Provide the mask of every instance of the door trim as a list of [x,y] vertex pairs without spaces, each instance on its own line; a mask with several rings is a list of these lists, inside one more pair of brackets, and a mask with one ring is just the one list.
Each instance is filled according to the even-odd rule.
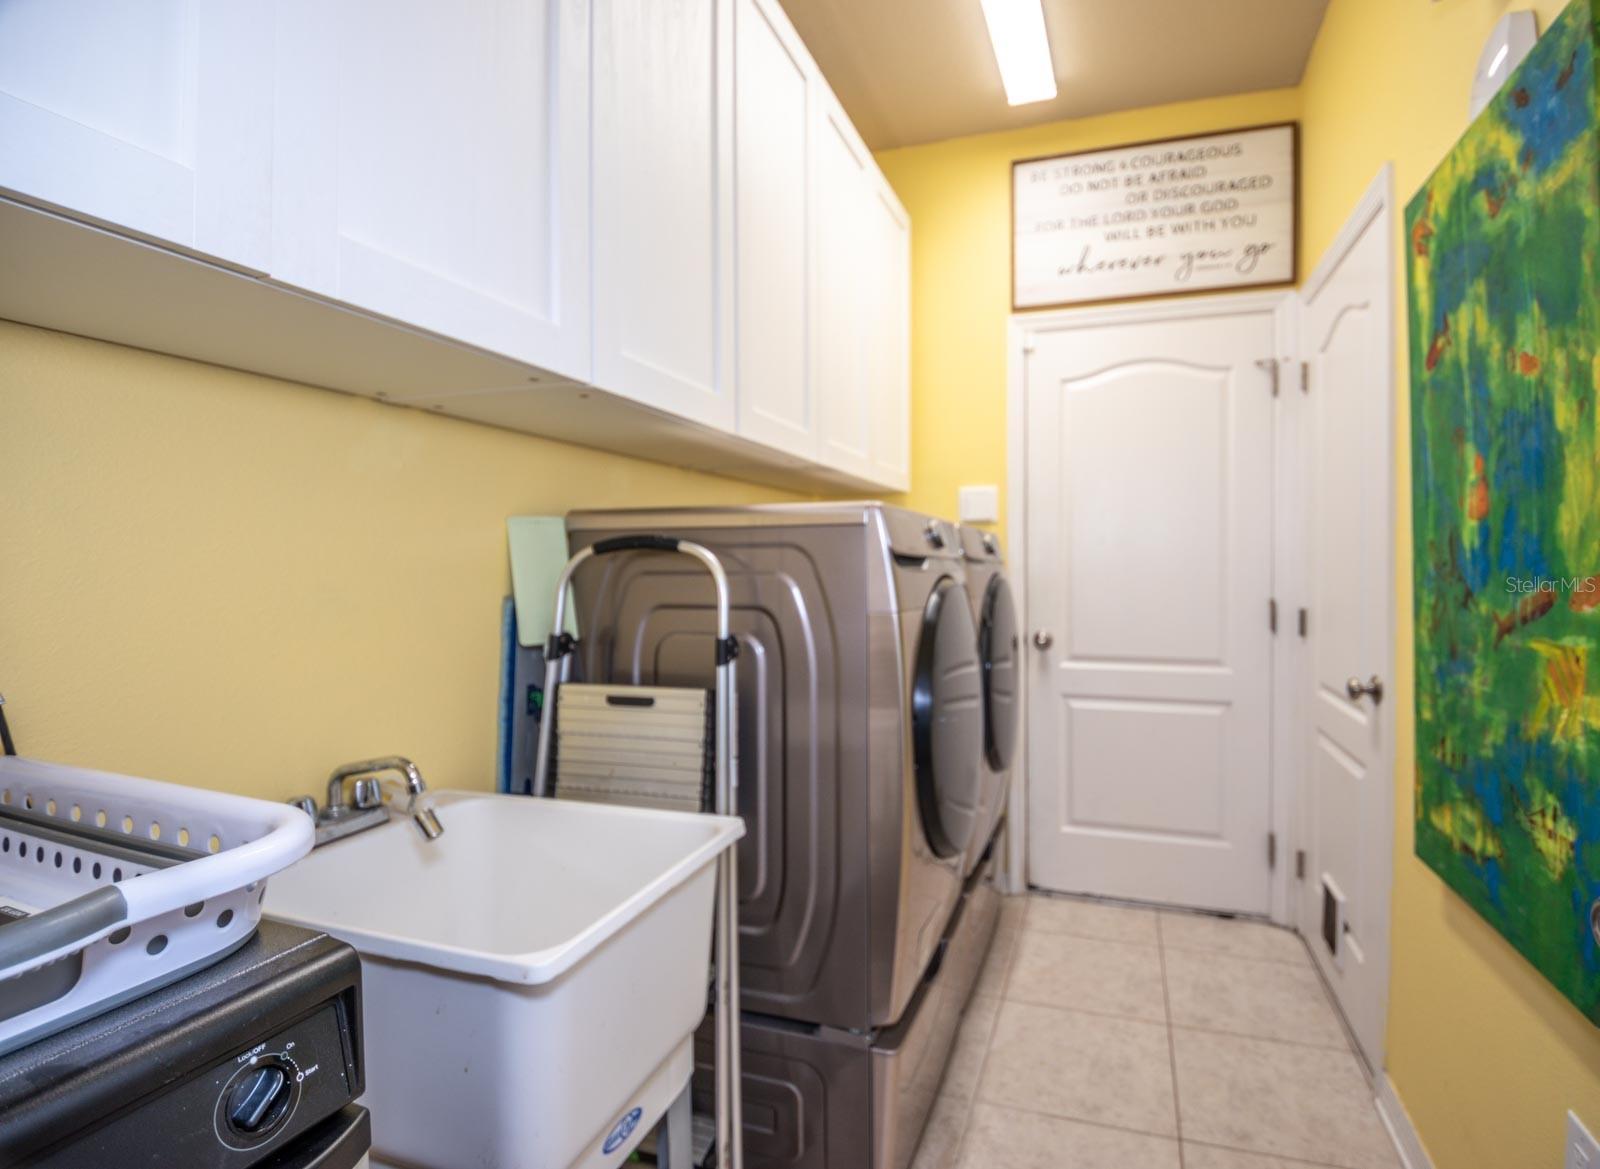
[[[1394,855],[1399,767],[1395,712],[1403,701],[1408,708],[1413,699],[1410,669],[1401,672],[1402,661],[1409,665],[1410,646],[1396,643],[1398,595],[1396,568],[1398,465],[1396,404],[1399,315],[1405,311],[1404,299],[1395,295],[1403,230],[1395,214],[1393,162],[1385,162],[1374,176],[1296,298],[1296,308],[1319,292],[1376,218],[1388,217],[1383,277],[1391,302],[1387,325],[1382,334],[1385,408],[1382,444],[1389,452],[1384,487],[1388,523],[1382,550],[1384,644],[1390,647],[1388,663],[1390,688],[1387,700],[1376,708],[1384,748],[1382,759],[1389,798],[1380,802],[1382,823],[1372,826],[1383,846],[1378,851],[1378,875],[1385,893],[1375,910],[1384,920],[1372,936],[1381,939],[1381,954],[1373,956],[1382,969],[1379,1009],[1383,1024],[1379,1029],[1380,1050],[1370,1072],[1381,1080],[1387,1057],[1387,1023],[1391,973]],[[1309,697],[1314,681],[1308,642],[1301,644],[1293,694],[1294,711],[1292,767],[1295,773],[1293,830],[1288,838],[1295,850],[1308,845],[1312,834],[1303,776],[1308,763]],[[1310,458],[1298,462],[1303,471],[1296,486],[1309,519]],[[1310,456],[1310,411],[1304,409],[1298,430],[1303,452]],[[1309,547],[1299,565],[1302,598],[1309,597]],[[1292,904],[1289,923],[1298,928],[1299,902]],[[1355,1044],[1359,1060],[1368,1056]]]
[[[1015,314],[1008,320],[1007,417],[1007,568],[1016,606],[1024,660],[1029,653],[1031,624],[1027,586],[1027,508],[1026,417],[1027,361],[1035,338],[1042,334],[1111,324],[1159,322],[1202,315],[1273,313],[1281,390],[1274,404],[1273,473],[1273,589],[1279,600],[1280,618],[1272,665],[1276,677],[1297,676],[1278,672],[1294,666],[1283,657],[1292,638],[1292,622],[1285,621],[1284,584],[1295,580],[1294,567],[1305,560],[1304,525],[1283,506],[1291,487],[1288,469],[1297,466],[1286,443],[1290,428],[1286,420],[1298,418],[1289,389],[1299,384],[1292,374],[1291,359],[1297,352],[1296,290],[1210,294],[1179,299]],[[1273,746],[1269,770],[1270,823],[1279,843],[1277,865],[1270,880],[1270,919],[1281,924],[1293,923],[1292,863],[1288,859],[1295,769],[1282,765],[1290,738],[1292,707],[1279,686],[1271,686],[1270,729]],[[1019,669],[1018,701],[1021,708],[1021,744],[1007,803],[1007,836],[1001,885],[1007,892],[1020,893],[1027,889],[1027,779],[1029,771],[1028,692],[1032,670]]]

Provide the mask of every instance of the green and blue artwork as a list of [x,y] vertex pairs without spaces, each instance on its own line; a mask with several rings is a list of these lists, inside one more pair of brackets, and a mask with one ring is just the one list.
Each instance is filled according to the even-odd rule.
[[1410,202],[1406,213],[1414,545],[1417,760],[1416,853],[1587,1016],[1600,1024],[1600,483],[1600,142],[1595,65],[1597,0],[1574,0]]

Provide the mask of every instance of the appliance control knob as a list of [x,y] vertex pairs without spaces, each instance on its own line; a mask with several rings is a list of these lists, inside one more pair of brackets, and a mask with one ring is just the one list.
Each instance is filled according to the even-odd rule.
[[930,519],[924,530],[925,537],[930,545],[935,548],[943,548],[945,544],[945,536],[938,522]]
[[223,1108],[228,1124],[237,1132],[252,1136],[261,1134],[276,1124],[287,1112],[293,1086],[286,1069],[277,1063],[262,1063],[237,1079],[229,1091]]

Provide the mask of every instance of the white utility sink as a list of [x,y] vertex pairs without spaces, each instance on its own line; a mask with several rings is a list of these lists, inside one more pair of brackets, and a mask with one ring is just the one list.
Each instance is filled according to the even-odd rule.
[[744,832],[740,819],[465,792],[440,792],[433,797],[445,835],[426,842],[405,817],[322,847],[268,883],[266,913],[332,935],[352,944],[362,956],[367,1090],[363,1102],[373,1111],[374,1159],[424,1169],[598,1169],[623,1162],[692,1074],[692,1034],[705,1013],[712,937],[715,858]]

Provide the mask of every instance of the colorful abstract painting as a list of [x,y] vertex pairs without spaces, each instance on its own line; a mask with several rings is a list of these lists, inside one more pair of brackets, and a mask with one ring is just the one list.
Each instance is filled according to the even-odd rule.
[[1554,24],[1407,207],[1404,248],[1408,275],[1414,542],[1417,730],[1416,853],[1593,1021],[1600,1024],[1600,918],[1592,919],[1600,892],[1600,297],[1600,124],[1596,124],[1595,0],[1576,0]]

